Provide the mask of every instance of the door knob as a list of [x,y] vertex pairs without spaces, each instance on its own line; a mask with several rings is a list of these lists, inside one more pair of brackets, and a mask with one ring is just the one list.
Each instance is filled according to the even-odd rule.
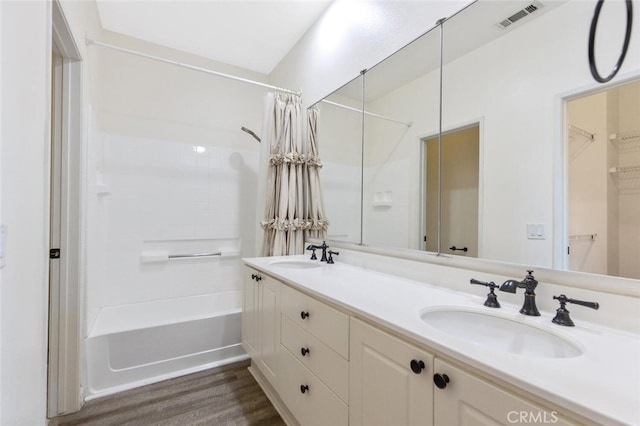
[[416,374],[420,374],[425,367],[424,361],[420,360],[415,360],[415,359],[411,361],[410,366],[412,371]]
[[440,389],[444,389],[450,381],[449,377],[445,374],[441,374],[437,373],[438,374],[434,374],[433,379],[436,386]]

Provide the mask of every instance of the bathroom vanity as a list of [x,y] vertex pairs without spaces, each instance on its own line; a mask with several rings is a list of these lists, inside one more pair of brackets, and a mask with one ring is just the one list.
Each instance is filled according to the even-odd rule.
[[[502,308],[494,309],[483,306],[486,290],[468,284],[470,278],[490,279],[489,275],[451,268],[452,274],[468,277],[457,286],[440,286],[438,281],[424,282],[341,262],[333,265],[311,260],[306,256],[245,259],[245,288],[243,308],[242,344],[252,359],[251,372],[288,424],[319,425],[427,425],[484,424],[639,424],[640,340],[636,332],[597,325],[585,320],[579,306],[572,309],[576,327],[563,327],[550,323],[555,312],[543,301],[539,318],[518,313],[523,294],[498,295]],[[341,249],[341,261],[350,257]],[[370,262],[378,262],[384,257],[372,258]],[[554,287],[542,281],[540,287]],[[546,298],[548,288],[540,291]]]

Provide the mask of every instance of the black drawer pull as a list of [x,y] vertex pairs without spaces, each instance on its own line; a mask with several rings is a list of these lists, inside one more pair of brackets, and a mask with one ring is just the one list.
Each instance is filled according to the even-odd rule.
[[435,384],[439,389],[443,389],[447,387],[447,385],[450,381],[449,377],[445,374],[434,374],[434,375],[433,379]]
[[301,352],[302,356],[306,356],[310,351],[309,348],[303,348],[305,347],[301,348]]
[[417,360],[413,359],[410,363],[411,370],[416,374],[420,374],[425,367],[425,363],[421,360]]
[[309,317],[309,312],[305,311],[301,311],[300,315],[303,320]]
[[301,385],[300,388],[301,393],[304,394],[308,391],[309,391],[309,386],[307,385]]

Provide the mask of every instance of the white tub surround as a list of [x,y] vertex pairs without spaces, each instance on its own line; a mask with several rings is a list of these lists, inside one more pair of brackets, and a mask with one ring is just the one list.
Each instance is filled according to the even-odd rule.
[[[362,319],[431,353],[435,358],[470,369],[477,375],[501,385],[545,406],[552,407],[571,418],[602,424],[640,424],[640,409],[637,404],[640,393],[640,335],[637,328],[637,314],[640,310],[640,300],[636,297],[611,295],[557,285],[541,280],[536,290],[541,317],[524,316],[518,312],[524,299],[523,291],[513,294],[496,291],[502,308],[492,309],[483,306],[488,289],[468,284],[471,278],[500,283],[507,278],[523,279],[526,271],[520,276],[509,277],[383,257],[357,253],[360,264],[364,257],[371,256],[366,262],[397,262],[390,269],[401,266],[424,270],[430,282],[426,283],[343,263],[354,253],[341,249],[335,264],[309,268],[297,268],[274,264],[278,260],[308,259],[309,255],[280,258],[264,258],[244,259],[247,265],[338,309],[354,318]],[[428,325],[420,318],[426,309],[454,307],[504,316],[520,323],[542,328],[569,341],[582,351],[582,355],[563,358],[530,357],[498,351],[453,337]],[[568,297],[600,302],[601,310],[595,311],[579,306],[568,305],[575,327],[563,327],[550,323],[558,304],[551,297],[565,293]],[[630,321],[617,321],[616,315],[632,317]],[[610,324],[621,324],[629,326],[613,328]]]
[[101,309],[92,329],[84,343],[87,378],[87,400],[193,372],[246,359],[246,354],[240,344],[240,317],[241,291],[203,295],[108,307]]

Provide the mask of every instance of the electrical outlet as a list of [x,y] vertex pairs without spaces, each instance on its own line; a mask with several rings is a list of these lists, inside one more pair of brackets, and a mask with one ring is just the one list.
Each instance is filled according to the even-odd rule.
[[545,228],[544,224],[527,224],[527,239],[542,240],[546,239],[545,238]]

